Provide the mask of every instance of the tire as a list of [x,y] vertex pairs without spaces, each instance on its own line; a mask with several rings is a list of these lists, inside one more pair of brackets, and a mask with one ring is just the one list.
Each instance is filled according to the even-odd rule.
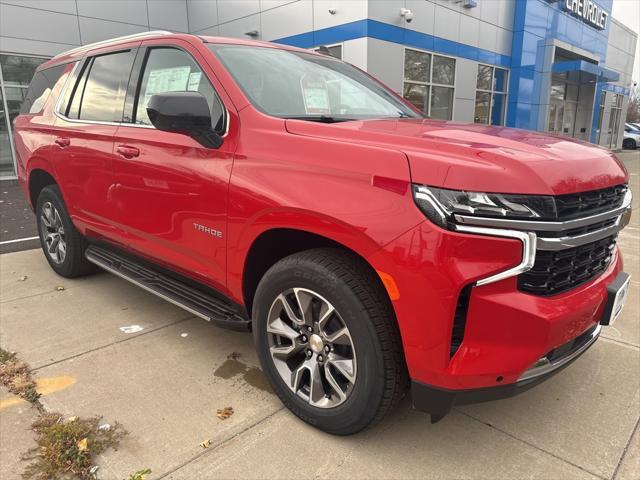
[[[372,270],[352,253],[338,249],[314,249],[288,256],[270,268],[259,283],[253,303],[253,333],[259,359],[264,372],[278,397],[300,419],[328,433],[340,435],[353,434],[374,424],[396,405],[407,390],[408,378],[399,333],[391,303],[381,283]],[[303,350],[288,357],[272,356],[272,349],[279,354],[289,349],[296,351],[300,346]],[[312,374],[322,377],[322,383],[312,389]],[[310,323],[314,325],[305,342],[304,334]],[[299,362],[308,367],[314,363],[320,368],[298,368]],[[297,376],[287,375],[290,370],[304,372]],[[300,305],[310,305],[305,316]],[[318,323],[308,321],[310,317],[322,320]],[[306,318],[305,325],[295,323]],[[293,341],[293,332],[300,333]],[[273,334],[286,330],[285,335]],[[289,302],[290,312],[283,301]],[[285,322],[290,329],[281,326]]]
[[[85,259],[84,254],[87,246],[87,242],[74,226],[69,216],[58,186],[54,184],[44,187],[38,197],[36,204],[37,227],[44,255],[52,269],[58,274],[67,278],[72,278],[88,274],[94,270],[94,266]],[[61,245],[65,247],[63,252]]]
[[630,138],[628,138],[623,140],[623,145],[622,145],[624,149],[634,149],[634,151],[637,147],[636,141]]

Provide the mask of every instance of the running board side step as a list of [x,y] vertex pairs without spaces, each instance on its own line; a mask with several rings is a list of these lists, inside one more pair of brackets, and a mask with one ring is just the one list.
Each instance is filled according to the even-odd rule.
[[126,256],[121,255],[109,249],[94,245],[90,245],[85,252],[85,256],[88,261],[182,308],[197,316],[224,328],[240,331],[250,331],[251,321],[224,301],[197,289],[158,271],[147,265],[142,264]]

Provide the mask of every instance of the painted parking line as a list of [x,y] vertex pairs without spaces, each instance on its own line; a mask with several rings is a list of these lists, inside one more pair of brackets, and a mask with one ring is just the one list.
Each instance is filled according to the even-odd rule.
[[0,246],[1,245],[16,243],[22,242],[39,239],[38,235],[33,237],[29,237],[11,240],[3,241],[0,242]]

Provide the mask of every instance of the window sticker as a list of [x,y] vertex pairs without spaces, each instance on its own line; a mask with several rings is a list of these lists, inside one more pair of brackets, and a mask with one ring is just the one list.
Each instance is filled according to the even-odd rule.
[[321,79],[316,79],[312,78],[307,74],[302,77],[300,81],[306,114],[331,114],[328,88],[326,80]]
[[180,67],[174,67],[155,70],[150,72],[146,87],[143,106],[146,108],[150,100],[151,96],[160,93],[178,91],[186,91],[189,78],[191,69],[190,66],[184,66]]
[[189,74],[187,89],[189,91],[199,91],[199,88],[202,75],[202,72],[194,72]]

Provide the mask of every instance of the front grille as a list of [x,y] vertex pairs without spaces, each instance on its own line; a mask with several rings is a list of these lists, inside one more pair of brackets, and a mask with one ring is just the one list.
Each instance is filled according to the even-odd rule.
[[604,189],[556,196],[524,195],[507,195],[510,201],[526,205],[539,215],[538,220],[551,221],[566,221],[590,216],[616,209],[622,205],[628,188],[627,184],[622,184]]
[[604,239],[580,246],[558,251],[544,251],[538,250],[533,268],[518,276],[518,287],[522,291],[538,295],[547,296],[558,294],[576,287],[590,280],[605,270],[610,262],[616,242],[617,234]]
[[562,221],[594,215],[614,209],[622,205],[626,193],[628,188],[625,184],[604,189],[566,195],[556,196],[555,201],[557,213],[557,219]]

